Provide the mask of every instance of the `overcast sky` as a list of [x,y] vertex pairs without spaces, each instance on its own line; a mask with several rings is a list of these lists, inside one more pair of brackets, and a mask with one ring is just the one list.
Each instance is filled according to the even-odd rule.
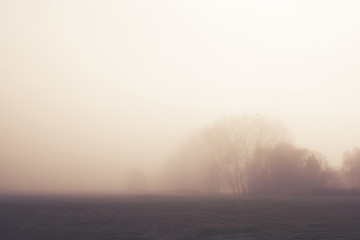
[[57,189],[89,189],[94,188],[115,189],[123,173],[133,168],[158,169],[175,147],[192,131],[221,117],[245,113],[252,114],[258,113],[277,119],[289,128],[296,144],[325,154],[334,166],[340,166],[342,153],[360,144],[360,13],[360,1],[292,1],[236,1],[194,0],[110,1],[0,0],[0,191],[24,191]]

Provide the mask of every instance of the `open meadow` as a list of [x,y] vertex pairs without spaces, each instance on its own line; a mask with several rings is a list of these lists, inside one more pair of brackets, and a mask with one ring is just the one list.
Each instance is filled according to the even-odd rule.
[[320,196],[171,196],[122,196],[115,197],[1,197],[0,204],[0,227],[1,239],[27,239],[31,240],[52,239],[56,240],[63,239],[174,239],[360,239],[360,197]]

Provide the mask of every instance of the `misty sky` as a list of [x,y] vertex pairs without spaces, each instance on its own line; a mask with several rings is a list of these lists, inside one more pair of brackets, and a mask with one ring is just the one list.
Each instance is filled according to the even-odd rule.
[[24,191],[58,189],[100,189],[113,190],[125,172],[135,168],[158,170],[172,151],[189,133],[219,118],[243,113],[254,114],[258,113],[279,120],[290,129],[296,144],[325,154],[334,166],[340,166],[343,151],[360,145],[360,67],[360,1],[290,1],[230,1],[200,0],[106,1],[0,0],[0,191]]

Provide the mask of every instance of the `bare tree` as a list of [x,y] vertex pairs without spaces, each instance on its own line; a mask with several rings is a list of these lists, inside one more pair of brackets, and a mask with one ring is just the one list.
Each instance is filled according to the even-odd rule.
[[253,176],[254,180],[254,191],[259,192],[291,193],[308,192],[312,190],[325,188],[327,186],[327,182],[330,172],[328,167],[326,158],[322,155],[309,150],[308,149],[298,148],[291,144],[287,143],[280,143],[272,148],[266,149],[260,149],[257,153],[255,160],[258,166],[257,174]]
[[[303,148],[299,148],[290,143],[288,131],[279,123],[260,116],[243,115],[235,117],[221,119],[209,126],[202,129],[192,136],[176,155],[176,165],[171,177],[178,176],[176,181],[180,185],[189,189],[217,193],[222,190],[226,190],[236,194],[252,192],[287,193],[295,193],[308,192],[313,190],[327,188],[328,180],[332,177],[334,186],[335,176],[329,169],[326,158],[320,154]],[[355,181],[360,181],[360,150],[347,154],[344,163],[351,175],[357,177]]]
[[198,174],[202,180],[203,186],[202,190],[213,193],[216,193],[225,188],[229,189],[235,194],[251,192],[253,183],[253,174],[257,174],[258,168],[255,156],[258,149],[270,148],[277,143],[289,140],[289,135],[285,128],[277,122],[270,120],[258,115],[243,115],[240,116],[222,119],[217,121],[212,125],[205,128],[193,135],[187,143],[185,148],[179,154],[181,158],[194,161],[197,163],[196,167]]
[[303,167],[304,177],[304,189],[307,190],[319,189],[323,188],[328,187],[329,184],[331,171],[330,171],[326,157],[321,154],[317,153],[307,150],[305,150],[305,157]]
[[227,153],[223,162],[228,170],[228,174],[230,174],[230,178],[234,180],[235,189],[236,189],[235,193],[245,193],[253,191],[253,175],[259,171],[259,162],[256,162],[256,155],[259,149],[271,148],[278,143],[289,140],[289,135],[287,131],[280,123],[270,120],[258,115],[253,116],[247,115],[243,115],[241,116],[220,120],[217,124],[222,127],[225,134]]
[[355,148],[351,151],[346,151],[343,156],[343,170],[345,173],[347,177],[348,181],[350,187],[355,188],[359,188],[360,186],[360,150],[359,148]]
[[292,145],[283,143],[276,146],[273,150],[269,151],[268,156],[268,166],[270,174],[271,190],[272,192],[283,193],[287,193],[295,191],[299,191],[298,190],[302,184],[301,182],[302,158],[303,160],[304,151],[294,148]]

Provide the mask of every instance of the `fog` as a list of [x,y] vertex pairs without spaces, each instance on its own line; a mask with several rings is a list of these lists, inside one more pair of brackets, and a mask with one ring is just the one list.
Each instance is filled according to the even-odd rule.
[[279,122],[288,128],[295,146],[304,147],[323,154],[333,168],[340,168],[344,152],[360,145],[359,77],[360,51],[360,3],[356,1],[193,1],[104,1],[2,0],[0,4],[0,193],[94,193],[155,192],[164,190],[164,175],[170,160],[193,133],[219,119],[246,114],[253,116],[262,115]]

